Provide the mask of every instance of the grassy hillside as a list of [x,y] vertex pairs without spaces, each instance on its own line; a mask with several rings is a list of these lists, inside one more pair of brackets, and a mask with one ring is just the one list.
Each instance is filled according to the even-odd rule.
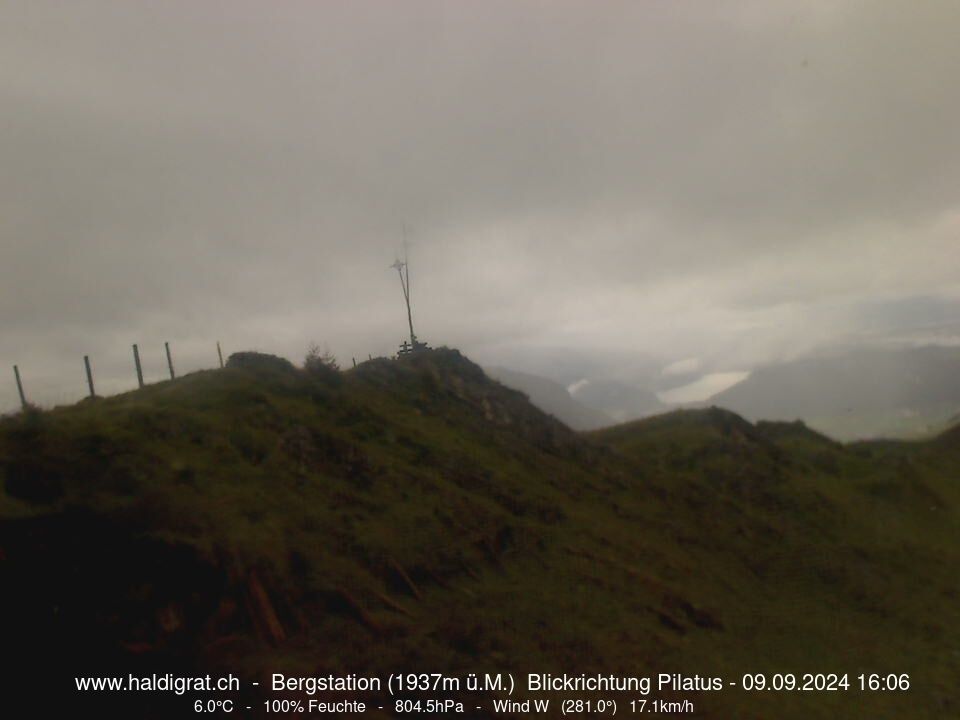
[[374,360],[346,373],[306,373],[278,360],[252,359],[108,399],[5,419],[0,424],[0,537],[1,629],[23,668],[92,675],[97,667],[221,670],[265,679],[268,673],[515,672],[720,675],[737,681],[744,672],[910,672],[913,687],[907,694],[693,693],[698,717],[946,717],[960,710],[956,679],[960,674],[960,542],[957,432],[925,444],[865,443],[843,447],[797,424],[750,423],[722,410],[678,412],[580,436],[533,407],[523,395],[497,384],[455,351],[440,350],[395,361]]

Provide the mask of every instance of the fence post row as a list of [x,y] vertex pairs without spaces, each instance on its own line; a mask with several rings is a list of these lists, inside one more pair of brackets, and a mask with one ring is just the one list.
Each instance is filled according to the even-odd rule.
[[25,410],[27,409],[27,403],[24,392],[18,367],[19,366],[15,365],[13,367],[15,375],[19,396],[21,403],[22,408]]
[[90,361],[88,355],[84,355],[84,361],[89,390],[89,394],[91,398],[95,397],[95,392],[93,379]]
[[[138,383],[140,389],[145,387],[138,344],[134,343],[132,347]],[[28,403],[26,398],[18,365],[14,365],[13,368],[22,409],[27,409]],[[89,392],[89,397],[96,397],[91,363],[88,355],[84,355],[84,362]],[[169,371],[171,380],[175,379],[175,374],[171,351],[169,342],[164,342]],[[224,361],[220,342],[216,343],[220,367],[224,369]],[[352,358],[354,368],[357,364],[356,359]]]
[[175,379],[174,367],[173,365],[170,347],[169,342],[165,342],[165,347],[168,364],[169,372],[171,380]]
[[135,364],[139,388],[144,388],[144,383],[140,358],[137,344],[133,344],[133,353]]

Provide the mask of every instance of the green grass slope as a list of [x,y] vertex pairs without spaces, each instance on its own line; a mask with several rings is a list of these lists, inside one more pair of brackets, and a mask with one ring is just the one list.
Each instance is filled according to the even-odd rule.
[[723,410],[677,412],[581,436],[534,408],[523,395],[495,383],[456,351],[438,350],[398,360],[374,360],[346,373],[300,371],[279,360],[240,358],[224,370],[199,373],[127,394],[0,421],[0,545],[0,628],[24,666],[84,675],[109,667],[228,671],[265,680],[269,672],[386,674],[411,670],[452,673],[515,672],[720,675],[735,681],[745,672],[911,673],[908,693],[693,693],[698,717],[948,717],[960,710],[956,680],[960,675],[960,533],[956,469],[960,439],[954,430],[931,442],[837,444],[797,424],[751,423]]

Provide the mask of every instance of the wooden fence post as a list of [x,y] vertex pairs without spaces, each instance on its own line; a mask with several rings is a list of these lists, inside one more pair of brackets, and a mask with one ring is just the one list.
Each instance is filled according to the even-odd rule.
[[89,394],[91,398],[95,397],[95,392],[93,379],[90,361],[88,355],[84,355],[84,361],[88,385],[89,389]]
[[141,363],[137,344],[133,344],[133,354],[134,358],[139,388],[143,389],[144,385]]
[[219,341],[217,341],[216,346],[217,344],[217,349],[219,360],[219,364],[221,369],[224,368],[224,364],[223,357],[221,349],[221,346]]
[[174,367],[173,365],[170,347],[169,342],[165,342],[166,358],[167,356],[169,372],[171,380],[175,379]]
[[13,366],[14,371],[19,395],[21,403],[23,409],[26,410],[28,406],[25,396],[18,367],[17,364]]

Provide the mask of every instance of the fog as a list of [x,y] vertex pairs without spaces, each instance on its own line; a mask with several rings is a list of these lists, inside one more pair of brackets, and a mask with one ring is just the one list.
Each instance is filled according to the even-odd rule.
[[[960,179],[958,6],[953,2],[798,3],[458,2],[55,2],[10,0],[0,7],[0,269],[0,362],[20,366],[30,398],[47,405],[84,395],[83,354],[91,355],[99,393],[135,387],[130,345],[139,342],[148,380],[164,377],[163,341],[171,341],[178,373],[215,365],[218,339],[226,352],[256,348],[299,360],[311,341],[326,347],[343,362],[393,352],[407,329],[394,262],[407,224],[415,323],[422,340],[456,347],[483,363],[536,372],[569,384],[589,375],[674,378],[676,385],[738,373],[833,346],[960,342]],[[0,410],[18,404],[12,371],[0,387]]]

